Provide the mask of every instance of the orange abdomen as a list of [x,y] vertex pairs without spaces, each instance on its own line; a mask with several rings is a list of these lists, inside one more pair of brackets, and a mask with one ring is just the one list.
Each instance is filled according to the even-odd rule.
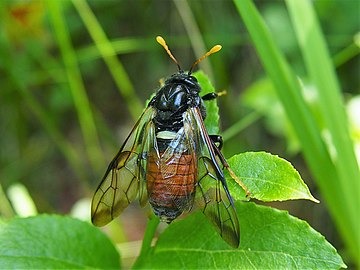
[[149,201],[155,213],[162,221],[170,222],[185,211],[191,209],[195,192],[195,188],[197,172],[195,159],[193,155],[183,154],[178,160],[174,160],[168,164],[161,164],[161,161],[155,156],[150,154],[148,157],[146,174],[147,188]]

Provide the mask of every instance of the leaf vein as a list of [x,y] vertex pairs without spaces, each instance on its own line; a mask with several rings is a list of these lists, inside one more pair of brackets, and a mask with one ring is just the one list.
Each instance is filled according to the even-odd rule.
[[246,250],[242,249],[226,250],[206,250],[191,248],[168,248],[166,249],[158,249],[157,248],[156,253],[163,253],[170,252],[172,251],[177,253],[186,252],[208,253],[209,255],[213,256],[213,254],[220,253],[232,253],[236,254],[239,253],[243,253],[245,257],[247,253],[251,254],[252,253],[257,253],[264,254],[262,253],[275,254],[279,254],[287,257],[291,257],[293,259],[297,258],[316,261],[320,262],[329,263],[336,265],[338,265],[338,262],[333,261],[320,258],[315,258],[306,256],[296,255],[290,254],[282,251],[278,251],[256,250]]

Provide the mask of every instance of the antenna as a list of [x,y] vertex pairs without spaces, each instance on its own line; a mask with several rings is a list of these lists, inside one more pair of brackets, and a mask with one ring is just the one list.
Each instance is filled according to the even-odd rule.
[[207,57],[221,50],[222,46],[220,45],[216,45],[213,47],[206,53],[197,60],[194,63],[191,67],[188,73],[189,76],[192,72],[194,67],[202,61]]
[[161,36],[157,36],[156,39],[157,42],[162,46],[173,61],[174,61],[178,68],[179,72],[181,71],[181,68],[178,62],[174,56],[172,54],[165,41]]

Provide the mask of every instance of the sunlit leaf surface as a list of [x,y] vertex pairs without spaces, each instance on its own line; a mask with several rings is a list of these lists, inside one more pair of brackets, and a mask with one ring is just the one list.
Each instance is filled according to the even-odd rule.
[[240,248],[234,249],[226,244],[204,218],[202,213],[197,213],[183,220],[174,223],[160,236],[156,245],[153,249],[153,253],[137,267],[145,268],[178,269],[293,269],[337,269],[345,266],[335,249],[326,241],[324,237],[314,230],[305,222],[291,216],[286,212],[267,207],[257,205],[253,203],[237,203],[241,232]]
[[0,224],[0,269],[75,269],[90,268],[107,269],[111,268],[116,269],[120,268],[120,263],[119,255],[110,240],[99,230],[88,223],[67,217],[43,215],[29,218],[21,218],[14,219],[8,223],[4,223]]
[[[264,152],[248,152],[236,155],[227,160],[232,169],[250,191],[250,197],[265,201],[280,201],[298,199],[306,199],[318,202],[311,194],[308,188],[295,168],[286,160],[274,155]],[[229,178],[228,182],[231,193],[234,199],[243,199],[244,192],[241,187]]]

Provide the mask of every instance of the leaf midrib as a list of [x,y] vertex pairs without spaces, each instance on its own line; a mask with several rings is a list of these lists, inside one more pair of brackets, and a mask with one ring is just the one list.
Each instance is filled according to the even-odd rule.
[[296,189],[292,188],[288,186],[275,181],[270,181],[262,178],[256,177],[252,177],[240,176],[241,179],[247,179],[251,181],[252,180],[253,180],[255,184],[256,180],[257,182],[261,182],[260,181],[265,183],[269,183],[275,186],[283,187],[284,188],[294,192],[298,194],[304,194],[306,199],[307,198],[309,197],[312,198],[308,194]]

